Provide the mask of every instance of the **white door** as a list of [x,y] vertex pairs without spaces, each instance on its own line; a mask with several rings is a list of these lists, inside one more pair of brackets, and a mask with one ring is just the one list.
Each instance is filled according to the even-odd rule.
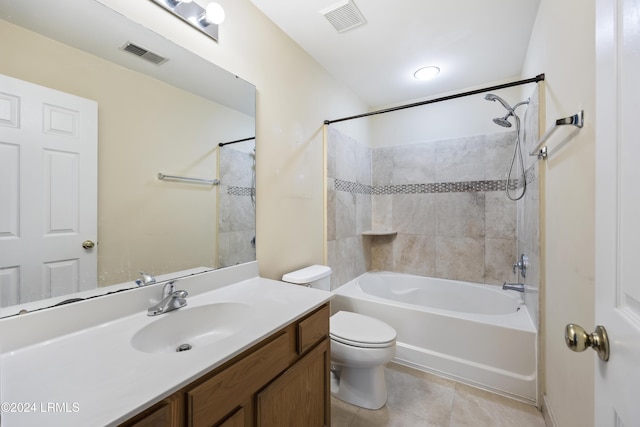
[[596,0],[596,48],[597,64],[596,71],[596,225],[596,323],[607,329],[610,345],[610,357],[608,363],[597,359],[595,379],[595,427],[623,426],[630,427],[640,426],[640,184],[640,0]]
[[82,247],[85,240],[95,242],[97,237],[97,103],[92,101],[9,77],[0,74],[0,305],[7,306],[97,287],[97,247],[86,249]]

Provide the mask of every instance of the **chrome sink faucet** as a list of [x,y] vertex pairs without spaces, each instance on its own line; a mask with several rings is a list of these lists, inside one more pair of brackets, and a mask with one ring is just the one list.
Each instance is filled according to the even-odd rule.
[[525,292],[525,285],[522,283],[514,283],[516,284],[504,282],[502,288],[504,290],[513,290],[519,292]]
[[188,292],[184,290],[175,290],[175,284],[178,280],[172,280],[163,286],[162,301],[148,308],[148,316],[154,316],[166,313],[178,309],[187,305],[186,297],[188,296]]
[[143,279],[139,279],[135,280],[135,283],[139,286],[145,286],[149,285],[154,284],[156,283],[156,279],[154,276],[144,272],[145,271],[140,271],[139,273],[141,274],[142,278]]

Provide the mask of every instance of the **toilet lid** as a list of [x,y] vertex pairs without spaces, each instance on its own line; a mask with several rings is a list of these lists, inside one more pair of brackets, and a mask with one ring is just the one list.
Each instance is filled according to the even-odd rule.
[[389,325],[377,319],[356,313],[340,311],[330,317],[330,337],[335,340],[346,344],[361,347],[387,347],[395,341],[396,337],[396,331]]

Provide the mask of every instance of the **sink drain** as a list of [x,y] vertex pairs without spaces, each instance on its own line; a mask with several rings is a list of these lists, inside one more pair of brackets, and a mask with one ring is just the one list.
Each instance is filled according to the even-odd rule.
[[176,352],[180,352],[187,351],[193,348],[192,347],[190,344],[182,344],[176,348]]

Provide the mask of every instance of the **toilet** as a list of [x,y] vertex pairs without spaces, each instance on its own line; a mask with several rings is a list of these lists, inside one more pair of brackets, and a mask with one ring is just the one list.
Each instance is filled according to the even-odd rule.
[[[396,331],[389,325],[377,319],[353,312],[339,311],[330,317],[331,371],[331,394],[337,398],[351,404],[368,409],[378,409],[386,405],[387,393],[383,366],[395,356],[396,346]],[[323,265],[314,265],[283,275],[282,281],[323,290],[330,291],[330,282],[331,268]]]

